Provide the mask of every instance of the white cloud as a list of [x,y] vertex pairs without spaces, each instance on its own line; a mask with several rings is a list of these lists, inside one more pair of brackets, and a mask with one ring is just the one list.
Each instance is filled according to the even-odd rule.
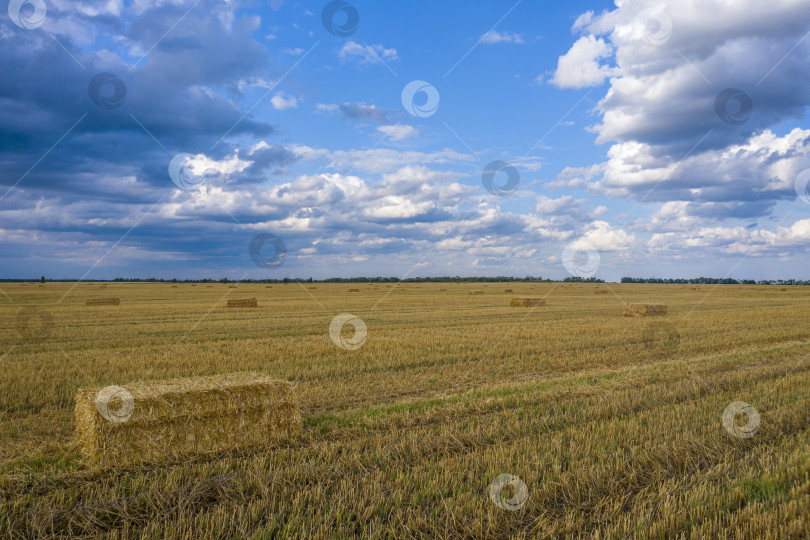
[[600,251],[621,251],[630,249],[637,241],[635,234],[630,234],[622,229],[613,228],[608,222],[602,221],[595,221],[588,225],[587,229],[584,234],[572,243],[572,247],[577,248],[589,247],[590,246]]
[[[810,103],[806,89],[810,84],[810,47],[800,45],[810,28],[810,1],[781,0],[765,3],[754,0],[708,0],[698,3],[687,0],[668,1],[617,2],[617,8],[595,16],[591,11],[578,17],[573,29],[584,33],[561,58],[552,82],[561,87],[579,88],[599,83],[610,76],[610,87],[595,109],[602,119],[590,129],[597,134],[596,143],[611,143],[607,162],[579,169],[565,169],[548,187],[586,187],[594,192],[640,200],[689,203],[680,205],[684,217],[706,219],[747,218],[768,215],[777,200],[791,198],[792,182],[810,155],[810,130],[777,131],[786,123],[803,117]],[[715,102],[725,88],[737,88],[754,102],[751,114],[734,125],[723,120],[723,102]],[[659,219],[677,225],[679,219],[660,215]],[[731,101],[727,110],[734,112],[737,101]]]
[[611,56],[613,52],[613,47],[601,38],[597,39],[592,34],[578,39],[568,52],[559,58],[556,72],[550,82],[561,88],[580,88],[601,83],[606,78],[616,73],[617,69],[600,64],[599,60]]
[[416,137],[418,134],[418,130],[412,126],[401,124],[378,126],[376,130],[386,135],[393,140],[398,141]]
[[386,49],[381,44],[369,45],[363,45],[353,41],[348,40],[339,51],[338,55],[341,60],[354,60],[361,64],[369,64],[380,63],[389,61],[398,60],[396,48]]
[[484,44],[493,44],[505,42],[508,43],[524,43],[523,39],[516,33],[505,32],[501,33],[494,30],[490,30],[482,36],[480,42]]
[[729,255],[742,255],[751,257],[782,256],[786,253],[795,253],[796,249],[805,248],[810,242],[810,219],[803,219],[794,222],[790,227],[779,227],[774,231],[762,229],[751,230],[743,227],[706,227],[695,230],[653,234],[648,243],[649,250],[654,253],[679,252],[686,249],[708,253],[717,253]]
[[297,108],[298,104],[297,99],[293,96],[286,95],[282,93],[277,93],[272,97],[270,101],[272,106],[277,110],[285,110],[295,108]]

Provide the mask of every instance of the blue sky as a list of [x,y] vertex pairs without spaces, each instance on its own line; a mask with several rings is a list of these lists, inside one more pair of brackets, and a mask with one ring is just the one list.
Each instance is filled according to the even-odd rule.
[[[0,277],[106,278],[125,277],[198,278],[471,275],[530,275],[559,278],[573,274],[615,280],[622,276],[776,278],[808,278],[810,147],[809,139],[810,1],[600,2],[254,2],[210,0],[122,1],[12,0],[0,22],[0,163]],[[256,235],[281,239],[287,255],[280,259],[270,242],[261,255],[274,264],[258,265],[248,249]],[[491,168],[494,187],[485,188],[481,174]],[[403,98],[404,88],[428,90],[414,94]]]

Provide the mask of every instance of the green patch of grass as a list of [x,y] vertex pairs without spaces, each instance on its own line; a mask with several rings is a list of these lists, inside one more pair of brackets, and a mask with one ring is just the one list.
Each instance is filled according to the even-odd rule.
[[774,502],[787,500],[790,488],[790,485],[782,480],[769,476],[757,478],[747,478],[742,481],[741,486],[744,490],[746,499],[751,502],[758,502],[763,503],[769,508]]

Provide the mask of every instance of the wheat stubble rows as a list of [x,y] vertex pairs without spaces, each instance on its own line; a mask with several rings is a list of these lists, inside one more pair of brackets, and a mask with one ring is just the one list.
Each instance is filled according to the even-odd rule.
[[[5,537],[181,537],[190,538],[306,536],[439,537],[679,537],[800,538],[810,536],[810,439],[810,361],[810,288],[745,286],[609,285],[614,294],[594,294],[593,286],[533,283],[488,284],[353,285],[360,293],[348,293],[346,284],[214,286],[182,284],[80,284],[61,303],[56,303],[73,284],[3,284],[8,297],[2,304],[0,399],[1,526]],[[304,418],[302,439],[270,452],[195,459],[181,463],[98,472],[85,468],[71,443],[73,398],[77,388],[234,371],[255,371],[294,382]],[[519,476],[527,484],[529,499],[518,512],[505,511],[488,500],[488,484],[503,472]],[[735,439],[722,428],[721,413],[733,401],[746,401],[759,409],[762,424],[751,439]],[[368,325],[368,339],[359,350],[336,348],[328,335],[329,322],[338,313],[353,313]],[[39,306],[52,316],[53,325],[41,338],[21,340],[14,318],[24,306]],[[647,320],[621,317],[624,302],[666,303],[668,316]],[[227,298],[257,298],[259,308],[225,309],[218,306]],[[511,296],[546,297],[545,307],[509,307]],[[83,306],[86,297],[120,297],[120,306]]]

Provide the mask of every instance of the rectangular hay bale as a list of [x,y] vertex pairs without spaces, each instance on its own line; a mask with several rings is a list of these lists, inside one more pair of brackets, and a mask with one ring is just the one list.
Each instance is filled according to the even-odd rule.
[[346,291],[349,292],[359,292],[361,291],[357,288],[350,288]]
[[502,292],[507,293],[513,293],[513,289],[509,288],[507,288]]
[[480,295],[484,294],[484,291],[480,290],[473,290],[468,292],[469,295]]
[[120,305],[120,298],[116,297],[111,297],[107,298],[87,298],[83,301],[85,306],[116,306]]
[[241,308],[245,307],[252,308],[258,307],[256,298],[247,298],[243,299],[230,299],[226,300],[225,307],[232,308]]
[[541,298],[512,298],[510,302],[510,306],[519,307],[537,307],[545,305],[545,299]]
[[625,305],[624,312],[624,317],[638,317],[659,316],[667,315],[667,306],[662,304],[653,304],[634,303]]
[[220,375],[135,383],[112,387],[80,390],[75,398],[76,442],[82,455],[89,464],[103,467],[122,466],[137,463],[160,463],[194,455],[209,455],[246,449],[262,449],[282,443],[301,433],[302,421],[291,383],[254,373],[233,373]]

